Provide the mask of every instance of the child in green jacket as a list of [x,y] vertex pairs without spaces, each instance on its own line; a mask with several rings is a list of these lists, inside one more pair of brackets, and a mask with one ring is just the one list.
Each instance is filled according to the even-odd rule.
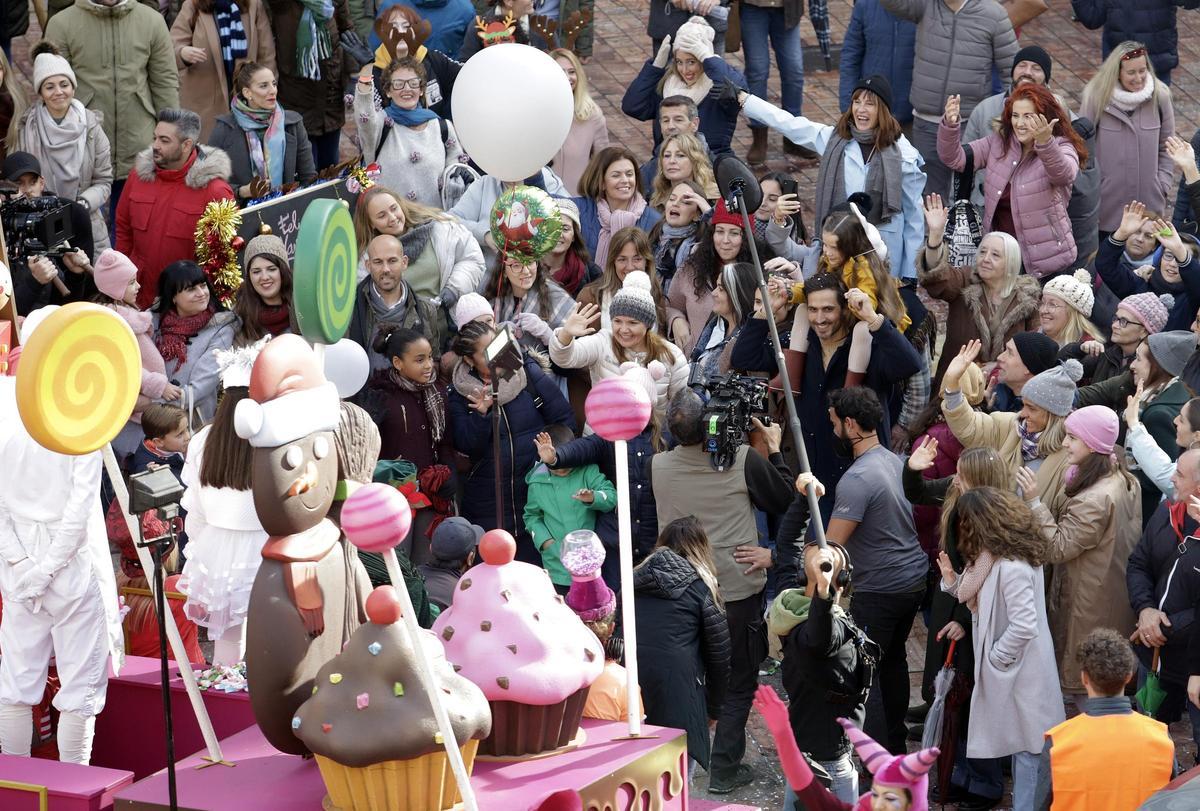
[[[545,462],[539,461],[527,475],[528,494],[524,514],[525,526],[542,556],[544,566],[557,590],[565,596],[571,583],[571,576],[561,562],[561,543],[567,533],[582,529],[593,530],[595,526],[595,513],[611,511],[616,505],[615,487],[594,464],[568,469],[550,469]],[[535,438],[540,458],[555,458],[555,448],[574,439],[573,433],[563,425],[553,425]]]

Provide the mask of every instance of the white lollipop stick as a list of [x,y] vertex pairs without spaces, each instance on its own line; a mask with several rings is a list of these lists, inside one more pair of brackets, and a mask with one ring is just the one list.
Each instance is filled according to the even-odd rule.
[[463,758],[455,738],[448,714],[443,703],[440,691],[434,688],[432,663],[422,640],[414,608],[394,549],[390,548],[382,552],[392,585],[401,602],[403,622],[417,659],[418,665],[426,677],[423,681],[426,687],[447,755],[458,785],[465,811],[477,811],[478,808]]
[[619,540],[620,581],[622,600],[622,626],[624,635],[627,701],[627,722],[630,736],[641,735],[641,724],[637,659],[636,618],[634,601],[632,534],[629,498],[629,480],[627,442],[623,440],[615,440],[615,454]]

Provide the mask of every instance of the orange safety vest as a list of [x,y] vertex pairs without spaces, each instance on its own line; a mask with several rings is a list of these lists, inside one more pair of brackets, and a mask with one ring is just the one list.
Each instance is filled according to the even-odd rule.
[[1174,756],[1174,745],[1164,724],[1136,712],[1116,715],[1092,716],[1083,714],[1062,723],[1045,733],[1053,742],[1050,752],[1053,798],[1052,811],[1129,811],[1138,807],[1153,793],[1169,783]]

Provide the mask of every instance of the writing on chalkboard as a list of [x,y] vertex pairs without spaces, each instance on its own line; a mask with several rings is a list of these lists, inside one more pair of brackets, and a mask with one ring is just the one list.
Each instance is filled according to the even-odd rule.
[[346,179],[340,178],[319,183],[249,206],[242,211],[242,222],[237,232],[247,243],[266,228],[282,240],[287,250],[287,259],[289,263],[294,261],[300,224],[310,203],[322,199],[338,199],[346,202],[353,211],[358,195],[347,188]]
[[299,229],[299,212],[293,208],[280,216],[275,232],[283,241],[288,251],[288,262],[294,260],[296,235]]

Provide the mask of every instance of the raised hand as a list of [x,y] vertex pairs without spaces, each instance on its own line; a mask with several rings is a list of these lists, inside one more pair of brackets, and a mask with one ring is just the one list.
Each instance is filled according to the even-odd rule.
[[943,385],[946,390],[954,391],[958,389],[959,381],[969,365],[975,362],[981,351],[981,340],[973,339],[961,347],[958,354],[949,364],[943,377]]
[[592,325],[600,319],[600,309],[596,304],[577,303],[571,314],[565,319],[559,329],[573,338],[589,335],[596,331]]
[[873,321],[877,313],[869,295],[858,288],[851,288],[846,295],[847,304],[853,314],[861,320],[868,322]]
[[1117,241],[1123,241],[1140,229],[1146,220],[1145,205],[1139,201],[1134,200],[1124,206],[1121,220],[1113,236]]
[[1195,153],[1191,143],[1174,135],[1168,138],[1164,145],[1166,152],[1173,162],[1186,176],[1190,170],[1197,171]]
[[947,99],[944,109],[944,120],[947,125],[952,126],[956,126],[960,120],[960,108],[961,104],[959,95],[950,95]]
[[545,432],[541,432],[535,436],[534,441],[538,456],[540,461],[548,465],[553,465],[557,459],[557,455],[553,443],[549,434]]
[[938,555],[937,561],[943,584],[947,587],[952,587],[957,580],[958,576],[946,552],[941,550]]
[[935,462],[938,448],[938,442],[936,438],[931,436],[926,436],[919,446],[914,448],[907,462],[907,466],[914,471],[922,471],[932,466]]
[[1179,265],[1185,264],[1190,256],[1187,248],[1174,227],[1168,220],[1158,219],[1153,222],[1159,242],[1165,250],[1170,252],[1176,259]]
[[1049,144],[1052,140],[1054,127],[1059,123],[1059,119],[1056,118],[1048,122],[1044,115],[1037,113],[1034,116],[1034,140],[1036,144],[1043,145]]
[[667,36],[663,40],[653,62],[654,66],[661,69],[665,69],[671,57],[671,36]]
[[1027,503],[1031,503],[1039,499],[1039,487],[1036,474],[1029,468],[1023,466],[1016,471],[1016,479],[1023,498]]
[[773,215],[776,222],[781,225],[787,225],[787,218],[800,212],[801,208],[801,204],[798,199],[798,195],[794,193],[781,194],[777,199],[775,208]]
[[949,210],[944,204],[939,194],[930,194],[925,197],[923,208],[929,244],[937,245],[941,242],[949,217]]
[[1127,425],[1130,429],[1134,428],[1140,421],[1140,414],[1141,404],[1144,394],[1144,381],[1138,380],[1135,393],[1127,398],[1127,405],[1124,414]]

